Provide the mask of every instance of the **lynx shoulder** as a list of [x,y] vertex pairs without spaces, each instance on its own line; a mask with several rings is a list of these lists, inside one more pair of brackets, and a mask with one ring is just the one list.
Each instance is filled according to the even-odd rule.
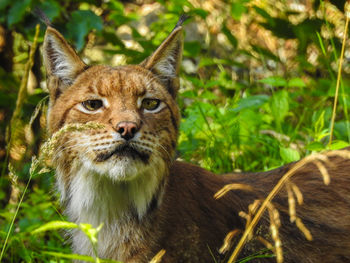
[[[182,26],[180,22],[154,53],[141,64],[113,67],[103,65],[89,66],[84,63],[59,32],[49,26],[46,31],[43,52],[50,98],[48,117],[48,129],[51,136],[69,124],[100,123],[100,128],[65,132],[58,140],[58,147],[54,148],[53,161],[56,171],[57,187],[68,218],[77,223],[88,223],[96,227],[103,223],[98,242],[98,257],[130,262],[147,262],[162,249],[166,251],[161,262],[224,262],[230,253],[220,253],[219,249],[228,233],[233,230],[243,233],[247,220],[239,215],[242,210],[248,215],[248,206],[258,199],[263,200],[282,176],[291,169],[292,164],[269,172],[222,175],[216,175],[199,167],[174,160],[180,119],[176,98],[179,87],[179,72],[183,45]],[[298,207],[297,215],[314,238],[308,242],[294,222],[290,222],[287,193],[283,192],[273,200],[274,207],[279,211],[281,224],[279,233],[284,253],[285,262],[350,262],[350,160],[335,155],[329,159],[331,164],[327,166],[331,181],[329,186],[324,185],[316,165],[312,163],[306,165],[298,171],[293,180],[303,194],[304,204]],[[273,243],[269,230],[269,219],[267,213],[260,221],[254,236],[241,253],[241,257],[248,256],[264,248],[258,237]],[[72,246],[75,253],[93,255],[93,251],[87,238],[78,231],[71,231]],[[231,183],[250,185],[254,191],[237,190],[231,191],[217,201],[213,195],[224,186]],[[259,262],[273,262],[275,258],[260,258]]]

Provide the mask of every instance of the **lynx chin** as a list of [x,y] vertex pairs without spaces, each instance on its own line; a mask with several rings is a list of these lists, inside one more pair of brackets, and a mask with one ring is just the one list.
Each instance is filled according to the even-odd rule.
[[[82,124],[90,122],[101,124],[101,128],[67,132],[59,137],[57,146],[54,150],[52,162],[56,170],[57,188],[60,193],[61,201],[69,220],[78,223],[88,223],[96,227],[103,223],[98,239],[98,255],[102,258],[119,260],[125,263],[137,263],[148,262],[163,248],[165,252],[161,262],[225,262],[233,248],[220,249],[229,231],[237,230],[233,246],[245,229],[246,218],[242,217],[242,211],[249,215],[248,207],[256,200],[263,200],[282,176],[292,168],[292,164],[267,172],[217,175],[194,165],[174,160],[180,121],[180,114],[176,101],[179,88],[179,74],[183,45],[182,18],[174,29],[153,54],[140,64],[113,67],[106,65],[87,66],[60,33],[50,26],[46,30],[43,52],[50,98],[48,117],[48,131],[51,136],[69,124]],[[315,164],[309,163],[299,170],[291,181],[303,194],[303,204],[297,207],[296,216],[311,233],[313,241],[308,241],[294,222],[290,222],[287,191],[282,191],[273,201],[273,206],[278,210],[281,223],[279,234],[285,262],[350,262],[350,160],[338,156],[329,157],[330,165],[326,165],[332,182],[327,186],[323,184],[320,173]],[[270,234],[269,216],[267,212],[259,222],[252,237],[241,252],[240,257],[249,256],[265,248],[263,240],[274,244],[274,236]],[[93,251],[86,237],[79,230],[70,233],[73,252],[93,256]],[[232,183],[250,186],[251,191],[242,188],[231,191],[218,200],[212,196],[224,186]],[[273,258],[258,258],[253,262],[275,262]]]

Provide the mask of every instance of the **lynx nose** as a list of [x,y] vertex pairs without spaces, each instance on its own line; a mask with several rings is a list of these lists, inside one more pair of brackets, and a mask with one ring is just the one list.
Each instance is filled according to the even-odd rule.
[[132,122],[127,121],[123,122],[119,122],[117,125],[116,131],[120,134],[123,139],[128,140],[132,139],[135,135],[139,128],[135,122]]

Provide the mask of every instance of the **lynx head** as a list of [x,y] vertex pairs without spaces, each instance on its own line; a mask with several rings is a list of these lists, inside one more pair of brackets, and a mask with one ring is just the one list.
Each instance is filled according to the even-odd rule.
[[66,133],[60,139],[54,154],[54,164],[60,172],[59,180],[67,188],[77,174],[91,172],[95,177],[112,179],[113,182],[125,182],[141,176],[149,170],[166,172],[173,158],[175,150],[179,123],[179,111],[175,100],[179,85],[179,69],[182,53],[183,40],[181,23],[180,22],[154,53],[141,64],[113,67],[102,65],[88,66],[83,62],[61,34],[51,27],[47,28],[43,47],[44,61],[47,73],[47,81],[50,94],[50,102],[48,116],[48,131],[52,135],[67,124],[93,122],[102,124],[103,128],[96,130],[88,130]]

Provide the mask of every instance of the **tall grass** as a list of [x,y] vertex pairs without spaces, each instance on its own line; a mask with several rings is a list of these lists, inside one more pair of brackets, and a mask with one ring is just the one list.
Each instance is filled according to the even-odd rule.
[[335,119],[338,100],[339,89],[341,81],[342,69],[343,62],[345,49],[348,32],[349,16],[348,12],[346,12],[345,15],[346,19],[344,31],[344,35],[342,45],[338,68],[338,73],[337,77],[336,88],[334,99],[332,116],[330,130],[329,144],[327,145],[331,145],[333,137]]
[[[97,56],[87,56],[92,62],[109,64],[116,57],[122,56],[128,63],[138,63],[153,50],[171,29],[181,13],[190,13],[194,18],[184,27],[187,35],[184,51],[184,63],[179,101],[182,117],[178,150],[181,158],[218,173],[246,170],[253,171],[270,169],[298,159],[313,152],[329,148],[340,148],[348,144],[350,136],[347,95],[349,91],[349,77],[347,71],[341,72],[345,46],[345,37],[342,42],[342,50],[338,56],[338,38],[334,35],[324,39],[320,27],[311,32],[300,30],[303,24],[298,22],[288,23],[290,15],[282,12],[289,9],[286,1],[277,1],[283,7],[277,12],[273,3],[234,1],[209,1],[204,4],[193,5],[193,1],[182,0],[183,7],[177,1],[161,1],[156,3],[163,8],[157,15],[156,21],[139,28],[135,26],[143,19],[139,7],[110,1],[102,6],[84,1],[71,5],[69,0],[64,8],[58,0],[52,0],[49,15],[54,14],[54,24],[68,34],[67,38],[82,49],[87,40],[89,44],[85,55],[90,52]],[[66,262],[79,256],[70,254],[70,250],[60,235],[54,229],[45,232],[45,239],[40,233],[32,234],[32,230],[53,221],[63,220],[49,184],[53,181],[51,173],[41,177],[28,174],[29,160],[21,159],[17,171],[23,192],[14,210],[11,204],[0,210],[0,234],[3,241],[1,255],[2,261],[48,261],[53,258]],[[44,95],[39,87],[34,94],[26,94],[28,74],[33,62],[33,51],[28,57],[23,47],[27,44],[25,40],[34,36],[34,29],[27,25],[28,18],[18,13],[14,45],[16,66],[14,74],[22,78],[10,127],[9,140],[13,139],[16,132],[24,129],[24,121],[18,126],[16,119],[26,120],[31,113],[29,105],[37,103]],[[293,217],[293,202],[299,202],[297,188],[284,179],[269,197],[270,201],[255,204],[255,208],[270,211],[272,221],[279,221],[274,210],[270,202],[281,189],[291,189],[297,199],[289,198],[290,213]],[[317,63],[310,66],[306,49],[301,44],[304,40],[320,52]],[[323,17],[322,24],[329,32],[336,31],[326,9],[331,3],[321,1]],[[287,23],[292,30],[299,30],[296,36],[283,35],[288,31],[280,28],[278,20]],[[9,101],[11,96],[2,91],[4,77],[0,71],[0,91]],[[78,16],[89,8],[92,10],[83,22]],[[247,186],[230,185],[224,191],[240,188],[249,191]],[[301,13],[312,28],[315,19],[310,19],[306,13]],[[335,80],[336,86],[334,100],[329,88]],[[128,37],[126,46],[122,37],[129,29],[132,33]],[[9,19],[17,9],[2,15],[3,19]],[[99,44],[97,53],[91,52],[94,41]],[[314,159],[315,164],[326,174],[319,159]],[[338,61],[338,76],[332,66],[334,61]],[[2,171],[2,179],[6,177],[7,159]],[[114,34],[117,28],[128,28],[125,32]],[[43,209],[39,217],[35,208],[42,205]],[[146,35],[140,34],[146,26],[150,31]],[[297,50],[282,47],[297,44]],[[95,32],[89,34],[91,25],[96,25]],[[13,141],[8,141],[7,158]],[[251,213],[249,224],[257,222]],[[279,55],[288,52],[295,54],[284,57]],[[303,229],[301,222],[295,218],[295,222]],[[213,11],[206,8],[211,4],[215,7]],[[231,238],[240,234],[231,232]],[[95,257],[86,261],[95,262]],[[79,27],[81,35],[75,32]],[[7,190],[0,189],[0,195]],[[12,9],[12,4],[8,4],[8,9]],[[21,64],[26,67],[22,72]],[[346,28],[349,21],[346,16]],[[0,15],[5,10],[0,8]],[[337,104],[338,99],[344,103]],[[202,30],[192,30],[197,27]]]
[[[285,173],[261,204],[254,216],[252,220],[248,222],[246,228],[229,259],[227,263],[231,263],[236,261],[241,251],[248,240],[252,235],[254,229],[258,223],[265,211],[268,210],[270,215],[271,235],[275,243],[274,249],[276,256],[276,262],[281,263],[283,262],[283,253],[278,235],[278,230],[279,226],[273,217],[274,213],[278,217],[278,211],[274,211],[274,208],[271,208],[272,200],[283,188],[287,190],[288,194],[289,212],[291,218],[291,222],[295,222],[300,231],[304,234],[305,238],[310,241],[312,240],[312,235],[302,222],[301,219],[296,217],[295,208],[295,201],[293,195],[295,194],[300,205],[302,202],[302,195],[298,187],[294,185],[294,193],[292,193],[290,182],[290,178],[298,172],[304,166],[309,163],[314,163],[320,172],[323,178],[324,184],[328,185],[330,181],[330,177],[326,168],[322,162],[329,164],[328,156],[338,156],[350,159],[350,152],[346,150],[339,150],[321,154],[314,154],[306,157],[295,164],[291,168],[286,174]],[[338,70],[335,95],[334,98],[329,141],[328,145],[332,144],[338,97],[339,89],[341,81],[342,66],[343,62],[347,36],[348,32],[349,15],[346,11],[346,20],[343,37],[342,47],[338,65]],[[230,190],[241,189],[249,189],[249,186],[234,185],[226,186],[213,196],[216,198],[220,198]],[[230,238],[232,235],[230,232],[229,234]]]
[[[36,49],[38,45],[38,38],[40,30],[40,25],[37,25],[36,27],[34,39],[30,52],[28,61],[25,67],[25,73],[22,79],[17,98],[15,110],[14,111],[10,123],[10,133],[8,141],[5,161],[7,162],[9,153],[11,151],[12,143],[12,139],[15,133],[16,127],[16,123],[20,117],[20,113],[23,107],[24,101],[26,97],[26,91],[28,80],[29,73],[34,63],[34,56]],[[10,235],[16,218],[19,210],[21,206],[25,195],[32,178],[35,169],[31,169],[29,178],[21,197],[14,214],[9,228],[5,239],[3,244],[0,256],[0,262],[1,262],[7,245],[8,239]],[[4,169],[1,175],[3,176]]]

